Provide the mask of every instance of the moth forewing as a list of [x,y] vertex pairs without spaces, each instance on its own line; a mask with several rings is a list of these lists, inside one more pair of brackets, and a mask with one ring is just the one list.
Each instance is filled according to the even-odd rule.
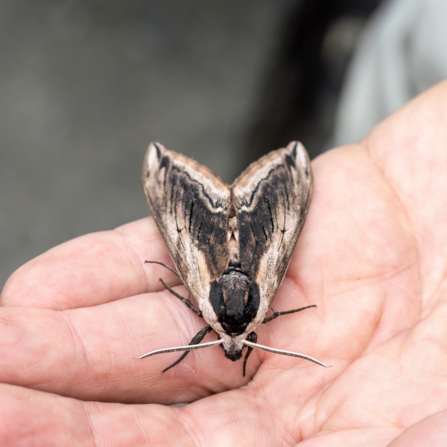
[[295,246],[305,221],[310,204],[313,187],[313,177],[309,158],[303,145],[298,142],[292,142],[286,148],[271,152],[253,164],[233,183],[232,188],[235,205],[239,211],[239,233],[245,235],[248,242],[245,250],[241,252],[241,264],[251,266],[250,274],[259,285],[264,302],[262,306],[265,314],[286,272]]
[[[312,194],[312,173],[308,155],[301,143],[293,142],[285,148],[274,151],[249,166],[230,187],[207,168],[183,155],[168,150],[158,143],[153,143],[149,146],[143,169],[143,183],[148,203],[156,223],[165,241],[178,272],[196,303],[204,319],[209,325],[196,335],[189,346],[173,349],[186,351],[180,359],[197,346],[211,328],[217,333],[226,356],[234,361],[241,357],[243,349],[248,346],[243,368],[253,347],[261,349],[254,331],[259,324],[263,323],[271,302],[284,276],[307,214]],[[263,347],[271,352],[282,353],[283,351]],[[301,354],[295,354],[299,357],[312,359]],[[149,355],[172,349],[155,351]]]
[[158,143],[152,143],[149,147],[143,168],[143,184],[148,203],[155,221],[164,239],[179,274],[200,309],[204,300],[208,298],[210,283],[224,267],[225,259],[228,255],[222,246],[220,257],[215,256],[212,249],[208,254],[204,248],[209,244],[211,236],[220,243],[226,236],[226,217],[230,199],[230,191],[228,186],[207,168],[183,155],[168,150]]

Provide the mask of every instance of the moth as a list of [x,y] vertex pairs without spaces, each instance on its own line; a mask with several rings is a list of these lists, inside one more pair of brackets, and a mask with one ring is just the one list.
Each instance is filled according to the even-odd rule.
[[[313,180],[309,156],[300,142],[292,142],[286,147],[272,152],[253,163],[229,186],[210,170],[184,155],[168,150],[159,143],[151,143],[146,154],[143,169],[143,185],[149,207],[169,250],[178,272],[157,261],[146,261],[160,264],[177,274],[185,284],[190,296],[184,298],[160,280],[165,288],[185,303],[189,308],[206,321],[207,325],[193,337],[190,345],[158,350],[142,355],[140,359],[167,352],[185,351],[178,360],[165,369],[163,373],[183,360],[190,351],[220,344],[227,358],[233,361],[241,359],[243,350],[247,348],[243,365],[244,377],[248,358],[254,348],[274,353],[303,358],[327,367],[324,363],[305,355],[272,348],[257,344],[256,328],[282,315],[294,313],[314,306],[274,313],[266,318],[271,303],[288,267],[291,256],[307,216],[312,194]],[[212,329],[217,333],[218,340],[199,344]],[[191,295],[198,309],[190,302]]]

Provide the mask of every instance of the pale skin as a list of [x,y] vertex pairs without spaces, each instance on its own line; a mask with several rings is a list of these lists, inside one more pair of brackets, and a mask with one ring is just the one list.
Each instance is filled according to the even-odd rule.
[[[109,231],[83,236],[55,248],[24,265],[9,278],[0,299],[0,445],[61,446],[294,446],[443,446],[447,445],[447,174],[447,83],[442,83],[414,100],[382,123],[358,145],[346,146],[326,153],[313,162],[315,189],[310,211],[286,277],[273,302],[275,312],[315,304],[319,307],[280,317],[257,329],[259,344],[310,355],[333,367],[327,369],[305,360],[254,351],[248,361],[246,378],[242,377],[242,361],[230,362],[218,346],[190,353],[183,362],[162,375],[160,371],[177,359],[179,353],[163,354],[138,361],[134,358],[152,350],[186,344],[206,324],[159,283],[160,276],[179,293],[187,294],[176,276],[159,265],[143,263],[147,259],[173,264],[151,217]],[[158,405],[191,402],[180,408]],[[217,339],[213,332],[205,337],[204,342]]]

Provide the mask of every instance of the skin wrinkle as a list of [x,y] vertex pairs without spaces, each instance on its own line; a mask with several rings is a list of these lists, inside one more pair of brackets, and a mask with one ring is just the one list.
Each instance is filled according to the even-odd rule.
[[[88,377],[90,373],[89,368],[89,364],[88,360],[89,356],[87,354],[86,348],[79,334],[71,320],[63,310],[57,313],[64,321],[68,329],[71,336],[73,343],[74,348],[75,346],[76,357],[78,357],[79,350],[78,346],[82,347],[81,351],[85,366],[85,371],[81,374]],[[77,359],[72,363],[79,364],[81,363]],[[81,373],[79,370],[79,375]]]
[[319,389],[319,394],[315,404],[315,409],[313,419],[314,434],[312,436],[323,431],[324,431],[324,427],[326,423],[330,418],[330,417],[335,411],[335,406],[332,407],[333,409],[331,413],[326,414],[325,420],[319,426],[317,422],[317,415],[320,413],[324,413],[324,409],[319,410],[320,406],[324,408],[323,399],[328,391],[333,385],[333,382],[329,382],[324,380],[324,375],[322,375],[318,385],[315,389]]
[[[371,328],[370,332],[375,332],[375,329],[378,324],[379,321],[382,314],[382,311],[379,313],[373,314],[375,313],[371,312],[370,307],[366,305],[363,301],[359,301],[354,297],[350,294],[345,291],[343,291],[338,294],[334,295],[334,297],[338,295],[342,295],[346,298],[351,298],[354,303],[361,306],[367,313],[370,317],[370,321],[374,322],[374,324]],[[355,330],[355,323],[347,320],[347,324],[352,327],[353,330]],[[382,306],[381,306],[381,310],[384,307]],[[361,354],[363,353],[359,353],[359,357]]]
[[137,410],[135,406],[132,405],[131,408],[132,413],[135,421],[138,427],[144,438],[146,447],[147,446],[150,446],[149,442],[146,435],[146,431],[144,430],[142,425],[140,421],[140,414]]
[[416,230],[420,230],[421,226],[423,226],[424,218],[424,216],[427,212],[429,208],[428,203],[426,203],[424,207],[419,210],[417,217],[418,217],[418,221],[414,221],[413,224],[413,225]]
[[[374,164],[379,170],[382,176],[392,191],[396,200],[400,203],[401,207],[405,214],[406,220],[413,231],[411,231],[413,241],[413,245],[417,253],[417,263],[419,266],[418,273],[418,277],[422,278],[421,264],[419,260],[421,259],[420,247],[420,243],[414,235],[418,235],[417,230],[421,223],[414,222],[413,221],[406,207],[402,201],[393,184],[388,181],[386,171],[384,166],[377,162],[377,158],[375,155],[375,151],[374,144],[371,143],[370,139],[364,139],[360,144],[368,156],[370,157]],[[447,269],[443,272],[443,278],[439,284],[435,288],[432,292],[432,297],[436,294],[436,290],[441,288],[442,282],[445,281]],[[423,287],[423,283],[419,280],[421,298],[425,296]],[[436,308],[436,303],[433,303],[432,308]],[[407,195],[404,191],[400,192]],[[419,222],[423,221],[419,219]]]
[[134,244],[127,240],[127,238],[120,227],[119,227],[112,231],[117,233],[120,237],[121,242],[123,243],[128,250],[123,250],[121,246],[114,240],[112,241],[121,253],[125,255],[135,274],[136,280],[136,284],[140,284],[144,282],[145,286],[144,290],[149,290],[148,275],[144,268],[145,264],[143,259],[139,268],[137,266],[137,262],[132,259],[129,255],[129,251],[131,251],[134,255],[136,260],[140,260],[140,258],[136,251]]
[[[190,368],[191,372],[194,376],[195,384],[198,389],[194,391],[197,398],[195,400],[190,398],[191,402],[192,403],[200,399],[216,394],[216,391],[209,386],[203,384],[203,381],[199,380],[197,374],[197,369],[191,368],[187,363],[184,367]],[[184,395],[188,395],[187,394],[189,390],[183,390]],[[223,384],[219,384],[220,389],[224,389]],[[180,399],[179,402],[184,403],[186,399]]]
[[[303,285],[299,282],[299,278],[297,278],[297,275],[291,275],[287,272],[284,278],[275,295],[275,296],[279,294],[280,294],[280,289],[283,284],[284,280],[289,279],[293,284],[298,292],[296,293],[299,297],[300,296],[308,298],[309,294],[308,292],[304,290]],[[324,287],[323,283],[325,282],[321,281],[322,287]],[[324,296],[324,295],[320,293],[319,296]],[[273,299],[271,304],[275,303],[274,302],[274,299]],[[272,307],[271,305],[270,310]],[[324,272],[323,275],[324,277]],[[266,316],[267,318],[267,313]]]
[[274,426],[277,433],[284,431],[292,441],[286,441],[285,436],[281,436],[283,441],[288,443],[286,445],[292,446],[299,442],[303,439],[300,432],[298,438],[291,432],[287,426],[272,408],[265,396],[264,387],[261,387],[256,390],[258,390],[258,394],[257,398],[250,396],[255,405],[259,408],[261,408],[272,416],[266,419],[272,421],[273,419],[276,423],[271,422],[271,426]]
[[80,408],[85,419],[86,425],[88,429],[88,435],[91,441],[91,447],[100,447],[100,445],[97,441],[100,437],[97,436],[95,428],[94,430],[95,425],[92,420],[91,414],[92,410],[96,408],[96,411],[101,412],[101,407],[98,403],[94,402],[90,402],[78,401]]
[[[147,230],[144,236],[144,241],[145,245],[150,246],[154,243],[159,242],[164,242],[161,234],[158,230],[155,223],[153,216],[149,215],[134,222],[141,224],[144,224],[144,228]],[[132,234],[128,235],[128,224],[124,224],[111,230],[114,233],[118,233],[121,238],[127,240],[132,238]],[[150,227],[154,227],[152,231],[148,231],[152,228]],[[132,249],[134,244],[129,241],[132,246]]]
[[[314,388],[319,390],[318,395],[316,399],[312,396],[298,408],[295,415],[294,420],[300,420],[301,422],[296,429],[300,431],[300,437],[298,442],[302,442],[307,439],[303,432],[303,428],[304,424],[302,421],[302,419],[306,416],[302,414],[308,404],[315,408],[310,419],[312,421],[311,428],[312,436],[316,433],[320,432],[325,423],[325,421],[329,419],[327,416],[321,426],[318,426],[317,419],[317,415],[319,412],[319,407],[323,405],[322,402],[325,395],[327,391],[332,384],[327,382],[325,383],[324,375],[322,375],[318,382],[314,384]],[[287,369],[283,369],[283,373],[287,373],[289,371]],[[335,412],[335,406],[334,409]]]
[[[316,277],[316,268],[314,267],[319,267],[319,272],[321,273],[321,277],[318,281],[314,281],[315,283],[320,284],[321,290],[318,295],[323,303],[325,300],[325,285],[327,281],[328,270],[325,266],[324,262],[321,258],[316,261],[314,265],[313,273]],[[303,296],[308,297],[310,294],[303,286],[299,281],[301,278],[300,272],[302,271],[302,268],[296,268],[294,272],[291,272],[290,266],[294,260],[292,255],[288,270],[285,277],[291,279],[296,288]],[[296,246],[295,251],[299,252],[300,248],[300,241],[298,241],[297,248]],[[305,260],[301,260],[300,264],[305,264]],[[305,234],[303,238],[306,238]],[[294,256],[298,257],[297,255]]]
[[406,221],[409,226],[413,231],[409,232],[411,235],[412,241],[412,245],[416,251],[417,255],[416,258],[420,266],[421,254],[415,236],[417,233],[414,227],[413,222],[407,208],[401,199],[399,194],[394,186],[387,177],[384,166],[378,163],[377,157],[372,154],[375,154],[374,147],[372,143],[370,138],[365,138],[360,142],[359,146],[371,161],[374,166],[376,167],[384,181],[388,186],[393,193],[393,196],[396,202],[400,204],[400,207],[403,212],[405,216]]
[[[425,314],[429,314],[435,309],[439,306],[439,299],[442,299],[441,292],[442,292],[443,284],[446,283],[447,279],[447,269],[443,277],[433,290],[431,296],[431,300],[432,304],[430,306],[427,299],[425,302]],[[438,299],[434,299],[437,294],[439,297]],[[422,285],[420,281],[421,292],[422,290]],[[419,274],[419,278],[421,278],[421,274]],[[421,293],[421,294],[423,298],[423,294]]]
[[[375,415],[375,420],[380,420],[385,421],[386,425],[382,426],[385,428],[399,428],[399,432],[406,427],[401,427],[394,419],[389,417],[386,419],[381,411],[375,411],[371,409],[370,411],[371,415]],[[405,331],[408,333],[405,335],[402,333],[397,334],[392,338],[405,338],[404,344],[399,347],[400,354],[394,358],[395,361],[399,360],[400,364],[400,371],[405,370],[402,366],[402,360],[404,347],[408,340],[409,335],[413,331]],[[385,373],[381,374],[376,370],[370,370],[369,375],[379,379],[383,379],[384,382],[390,380],[390,375]],[[403,378],[400,381],[400,376],[395,376],[391,379],[400,383],[405,383]],[[356,428],[360,429],[369,427],[365,426],[357,426]]]
[[[102,388],[106,390],[112,388],[110,385],[116,383],[116,380],[111,380],[111,379],[115,372],[116,361],[116,357],[114,354],[113,348],[109,349],[110,355],[109,354],[110,363],[110,367],[106,368],[102,371],[101,384]],[[136,341],[133,336],[133,334],[129,327],[126,323],[127,322],[121,314],[118,314],[119,322],[122,324],[117,324],[117,330],[120,332],[120,337],[126,338],[130,340]],[[124,334],[121,335],[122,330],[125,329],[127,337],[124,337]],[[106,373],[103,372],[106,371]]]
[[[191,403],[215,394],[219,392],[207,385],[204,385],[202,381],[198,381],[197,374],[197,369],[206,367],[204,365],[200,365],[196,368],[197,362],[196,358],[192,358],[188,361],[193,365],[186,363],[182,363],[181,366],[182,370],[188,370],[189,387],[184,387],[184,383],[177,384],[178,390],[172,403],[178,404],[179,403]],[[220,389],[222,389],[222,387],[219,383]],[[181,376],[184,377],[185,373]],[[213,385],[216,385],[216,381]]]
[[379,427],[386,428],[386,427],[391,428],[389,427],[395,428],[399,430],[401,430],[405,427],[400,426],[394,418],[385,417],[382,412],[378,409],[374,410],[370,410],[372,415],[374,415],[374,419],[376,420]]
[[[304,297],[308,299],[306,301],[310,302],[309,297],[310,293],[304,289],[303,285],[299,282],[299,278],[297,278],[297,275],[287,276],[287,273],[284,279],[287,277],[290,281],[291,280],[297,291],[296,295],[299,297]],[[327,299],[325,296],[325,282],[326,284],[325,278],[326,274],[322,264],[320,264],[322,275],[322,279],[318,282],[321,286],[322,291],[318,294],[321,303],[325,302]],[[323,321],[325,316],[325,306],[320,305],[317,303],[315,303],[320,313],[319,314],[320,321]],[[273,334],[270,331],[269,342]],[[279,295],[279,287],[277,293]],[[301,307],[305,307],[304,303]],[[272,321],[267,324],[273,323]],[[278,311],[278,309],[275,310]]]
[[[114,371],[114,360],[115,356],[113,355],[109,355],[110,361],[110,367],[101,369],[99,376],[99,380],[95,380],[97,387],[103,390],[106,390],[113,389],[113,387],[109,385],[116,383],[118,381],[114,380],[111,380],[112,375],[113,377]],[[96,376],[95,379],[97,379]]]
[[[394,287],[399,289],[411,298],[412,297],[414,297],[410,290],[407,289],[401,285],[394,283],[390,281],[390,282],[386,283],[391,285]],[[415,298],[411,300],[411,301],[415,303],[420,301],[420,300]],[[421,318],[421,307],[419,310],[419,315]]]
[[407,266],[402,266],[401,268],[397,268],[391,272],[387,272],[387,271],[382,274],[367,276],[363,276],[359,281],[354,278],[348,278],[344,280],[340,281],[334,281],[338,284],[349,283],[353,284],[352,287],[349,287],[332,295],[334,297],[340,294],[349,293],[357,290],[366,286],[370,286],[381,281],[390,280],[405,272],[410,270],[413,266],[411,263]]
[[[227,418],[225,419],[225,423],[221,423],[219,427],[220,431],[224,427],[228,427],[237,419],[239,420],[237,415],[235,414],[231,416],[233,417]],[[245,399],[240,403],[239,407],[245,410],[250,409],[249,413],[250,417],[251,417],[253,413],[252,409],[254,407],[250,407],[249,404],[247,396],[245,396]]]
[[[384,312],[387,306],[386,302],[388,298],[386,298],[387,294],[385,296],[382,300],[382,304],[380,307],[380,312],[377,313],[375,317],[373,313],[371,313],[366,305],[363,301],[354,301],[359,305],[363,305],[368,312],[371,317],[371,319],[374,323],[370,331],[371,334],[375,333],[381,322],[383,317]],[[370,351],[371,345],[375,341],[371,338],[370,342],[365,345],[362,351],[359,352],[357,358]],[[357,289],[356,287],[352,288],[347,290],[349,291],[344,290],[332,296],[335,297],[339,294],[345,295]],[[401,287],[401,289],[403,290],[411,296],[411,294],[407,291]],[[386,342],[383,339],[379,346]],[[394,275],[389,275],[394,278],[398,273]],[[371,282],[369,282],[366,286],[370,286]],[[400,287],[396,284],[393,285],[396,287]],[[364,287],[366,285],[361,286],[358,287]],[[373,281],[378,283],[378,278],[377,281]],[[392,336],[397,335],[396,333]]]
[[[206,444],[202,444],[199,440],[198,436],[190,426],[186,420],[189,415],[185,406],[181,408],[173,408],[173,413],[178,421],[180,423],[188,437],[194,447],[208,447]],[[204,436],[199,436],[203,439],[204,439]],[[199,429],[200,427],[198,424],[197,426]]]
[[[416,333],[420,329],[419,325],[408,331],[407,332],[407,336],[406,334],[405,340],[400,349],[401,353],[400,357],[402,358],[406,352],[410,352],[410,354],[412,350],[411,348],[411,344],[409,348],[408,344],[412,342],[414,337],[417,339],[421,337]],[[445,351],[445,347],[444,344],[439,344],[441,343],[437,342],[437,345],[441,346]],[[428,316],[421,321],[428,320],[429,318]],[[406,377],[411,377],[414,384],[414,379],[411,375]],[[421,360],[418,358],[414,360],[418,362]],[[433,341],[431,342],[433,343],[437,341],[437,340]],[[442,377],[442,382],[444,379],[444,377]],[[423,340],[425,341],[425,336]],[[443,319],[447,320],[446,318]]]
[[[13,344],[11,344],[8,350],[9,351],[3,351],[3,356],[6,357],[9,352],[15,352],[22,342],[21,340],[15,340]],[[11,324],[13,325],[16,323],[15,322],[12,318],[12,322],[6,317],[2,315],[2,318],[1,318],[4,322],[5,320],[7,325]],[[1,324],[0,327],[1,329]]]
[[[155,298],[160,298],[161,303],[162,302],[164,298],[162,297],[161,296],[161,291],[157,292],[152,292],[149,294],[153,295],[153,302],[157,303],[157,299]],[[136,352],[144,352],[145,348],[145,347],[140,345],[142,344],[138,340],[134,340],[138,343],[138,351]],[[169,306],[169,311],[172,312],[170,308]],[[136,357],[135,358],[136,360]]]
[[[180,403],[186,403],[189,401],[193,402],[201,399],[213,394],[212,390],[206,390],[206,392],[202,392],[198,389],[194,390],[194,396],[191,397],[191,389],[182,389],[181,385],[177,387],[175,397],[175,402]],[[196,370],[194,369],[186,363],[182,364],[182,368],[188,369],[194,377],[194,382],[195,388],[199,388],[196,386],[201,384],[198,380]]]
[[[372,338],[372,334],[374,334],[379,326],[383,317],[385,307],[384,300],[382,300],[382,304],[379,309],[379,312],[378,312],[375,317],[371,312],[367,312],[371,315],[371,321],[373,321],[373,323],[369,332],[370,337],[369,343],[365,343],[363,348],[358,354],[358,355],[355,360],[361,357],[363,353],[364,354],[368,353],[371,349],[371,346],[375,340]],[[384,342],[382,339],[381,342],[379,346],[383,344]],[[366,306],[364,307],[368,310]]]
[[[358,233],[362,236],[364,241],[367,241],[370,246],[371,239],[368,235],[368,233],[363,229],[362,225],[358,225],[357,222],[358,219],[355,217],[350,207],[346,206],[343,212],[347,214],[351,217],[352,222],[356,222],[356,229]],[[405,211],[406,223],[410,223],[409,217],[402,203],[400,202],[395,190],[391,186],[387,181],[382,172],[380,172],[384,183],[388,186],[393,193],[394,199],[399,202],[403,211]],[[382,275],[378,275],[376,278],[378,279],[382,277]],[[416,248],[416,243],[412,245]],[[379,167],[376,165],[377,169]],[[386,270],[388,271],[388,267]],[[396,271],[399,272],[399,270]]]
[[[374,245],[374,236],[370,237],[368,233],[361,225],[357,225],[356,219],[351,210],[345,212],[350,215],[352,219],[356,224],[356,228],[358,236],[362,238],[362,242],[365,246],[369,246]],[[381,267],[385,267],[385,272],[376,276],[376,279],[379,279],[382,275],[386,275],[389,270],[389,266],[386,265],[383,261]],[[374,259],[380,259],[383,254],[380,250],[376,249],[374,253]],[[353,281],[353,277],[348,280]],[[377,265],[381,265],[377,263],[376,260]]]

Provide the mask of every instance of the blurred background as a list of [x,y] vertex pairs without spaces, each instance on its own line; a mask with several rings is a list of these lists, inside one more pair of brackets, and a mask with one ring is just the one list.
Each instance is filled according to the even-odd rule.
[[446,0],[227,0],[223,3],[200,0],[0,0],[0,286],[17,267],[53,246],[84,233],[107,230],[149,214],[140,181],[142,161],[149,142],[158,140],[168,148],[195,158],[230,183],[250,162],[294,139],[302,140],[313,158],[336,144],[359,141],[375,124],[419,92],[447,76],[445,49],[447,14]]

